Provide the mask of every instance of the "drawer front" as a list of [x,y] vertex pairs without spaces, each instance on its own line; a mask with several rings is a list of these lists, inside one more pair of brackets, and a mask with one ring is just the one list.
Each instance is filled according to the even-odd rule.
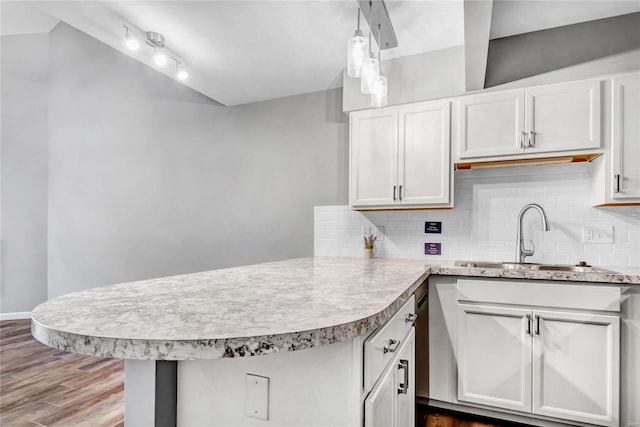
[[457,279],[457,300],[462,301],[495,303],[589,310],[598,310],[616,312],[620,312],[621,291],[618,286],[608,286],[600,284],[578,284],[574,282],[553,282],[533,280],[523,280],[517,281],[486,279]]
[[413,294],[409,299],[398,311],[391,319],[369,337],[364,344],[364,386],[365,390],[370,390],[382,373],[387,364],[392,360],[397,350],[402,346],[413,326],[413,320],[415,317],[415,299]]

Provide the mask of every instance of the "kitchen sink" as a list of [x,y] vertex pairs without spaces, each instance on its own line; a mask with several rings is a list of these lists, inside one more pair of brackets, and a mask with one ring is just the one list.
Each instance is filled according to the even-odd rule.
[[601,268],[585,265],[544,264],[532,263],[502,262],[460,261],[456,261],[454,266],[471,268],[494,269],[533,271],[556,271],[565,272],[588,273],[614,273],[613,271]]

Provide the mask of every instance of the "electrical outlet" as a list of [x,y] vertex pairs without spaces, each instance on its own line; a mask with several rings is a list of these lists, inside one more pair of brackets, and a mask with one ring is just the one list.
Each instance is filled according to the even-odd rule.
[[594,244],[613,244],[613,234],[614,230],[612,225],[587,225],[583,226],[582,233],[582,239],[583,243]]
[[362,225],[361,228],[361,236],[369,235],[373,235],[377,236],[377,241],[383,241],[385,238],[385,227],[383,226],[369,225]]

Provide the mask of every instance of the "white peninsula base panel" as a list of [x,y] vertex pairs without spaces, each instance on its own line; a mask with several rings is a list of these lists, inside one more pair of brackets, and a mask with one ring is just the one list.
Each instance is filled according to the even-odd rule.
[[245,378],[248,373],[269,378],[268,396],[260,396],[268,398],[268,424],[280,426],[291,425],[326,426],[353,426],[362,425],[362,339],[356,339],[307,350],[257,357],[192,361],[182,361],[178,363],[178,425],[187,426],[201,425],[214,426],[241,425],[246,426],[265,425],[265,421],[247,416],[245,409],[248,397],[245,387]]
[[[306,350],[254,357],[249,357],[185,361],[178,361],[177,406],[177,426],[194,426],[265,425],[265,420],[245,415],[247,400],[255,397],[247,394],[246,378],[248,374],[269,378],[267,395],[258,397],[267,399],[268,421],[269,426],[305,425],[310,426],[362,426],[363,409],[362,362],[362,339],[359,337],[351,340]],[[125,367],[125,426],[154,425],[155,389],[155,361],[127,361]],[[144,388],[135,385],[144,383]]]

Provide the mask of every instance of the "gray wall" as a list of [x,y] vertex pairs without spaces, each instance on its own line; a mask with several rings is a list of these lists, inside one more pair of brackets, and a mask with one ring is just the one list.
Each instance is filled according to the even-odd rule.
[[[383,61],[383,72],[387,76],[389,84],[388,100],[390,105],[395,105],[417,101],[454,96],[465,93],[465,53],[463,45],[451,48]],[[343,79],[343,107],[345,112],[366,109],[370,109],[370,96],[360,93],[360,79],[348,77],[345,71]]]
[[48,279],[49,297],[98,285],[302,256],[313,255],[313,205],[347,203],[347,127],[340,107],[341,91],[320,92],[231,108],[223,107],[62,23],[50,33],[49,144]]
[[581,23],[491,40],[489,44],[485,83],[485,87],[495,86],[589,62],[603,58],[635,51],[639,59],[640,39],[640,12]]
[[49,34],[2,37],[2,297],[1,314],[29,311],[42,301],[69,292],[107,284],[308,255],[313,255],[313,205],[342,204],[347,202],[348,130],[341,104],[342,90],[333,90],[226,108],[66,25],[61,23]]
[[0,313],[29,311],[36,305],[46,300],[47,294],[47,92],[47,68],[48,34],[36,34],[20,36],[0,36],[0,46],[2,70],[1,75],[1,168],[1,260]]
[[[519,35],[490,41],[486,80],[491,87],[485,91],[493,91],[574,80],[614,73],[618,73],[640,69],[640,34],[637,29],[639,13]],[[443,50],[383,61],[383,68],[389,83],[389,106],[425,100],[453,97],[468,93],[465,88],[465,54],[464,45]],[[360,80],[348,76],[343,77],[344,91],[343,107],[345,112],[370,108],[369,96],[360,93]]]

